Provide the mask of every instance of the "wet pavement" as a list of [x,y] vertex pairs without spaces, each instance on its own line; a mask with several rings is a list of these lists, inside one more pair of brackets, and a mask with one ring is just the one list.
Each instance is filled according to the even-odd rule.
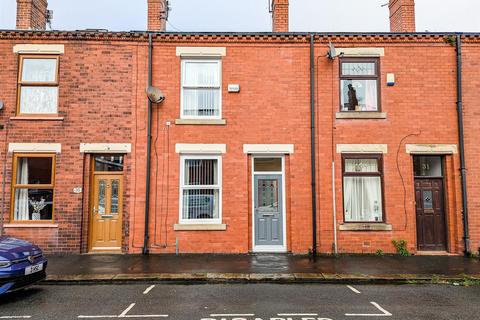
[[205,274],[209,273],[220,274],[324,274],[349,275],[363,275],[373,277],[383,275],[430,275],[457,276],[470,275],[480,277],[480,260],[458,256],[415,256],[411,257],[391,256],[322,256],[313,261],[308,256],[264,254],[260,255],[107,255],[52,255],[48,256],[49,261],[48,274],[52,276],[101,275],[110,275],[121,274],[125,275],[172,274]]

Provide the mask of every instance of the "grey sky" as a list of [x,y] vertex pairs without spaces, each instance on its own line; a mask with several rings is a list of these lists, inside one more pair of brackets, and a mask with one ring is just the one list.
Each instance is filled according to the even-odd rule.
[[[167,30],[176,31],[271,31],[270,16],[268,12],[268,0],[170,0],[172,9]],[[291,11],[290,26],[291,31],[335,31],[339,32],[350,31],[375,32],[388,31],[388,7],[380,7],[389,0],[290,0]],[[103,28],[111,30],[146,30],[146,0],[49,0],[49,8],[54,11],[53,29],[72,30],[91,28]],[[416,0],[417,16],[417,31],[463,31],[480,32],[480,20],[478,16],[480,5],[480,0]],[[16,0],[0,0],[0,29],[15,29]]]

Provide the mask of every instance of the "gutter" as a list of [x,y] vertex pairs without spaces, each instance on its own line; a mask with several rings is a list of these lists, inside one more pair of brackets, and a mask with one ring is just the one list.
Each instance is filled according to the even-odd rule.
[[467,194],[466,171],[465,157],[464,138],[463,115],[463,91],[462,84],[463,86],[462,77],[462,34],[456,34],[456,50],[457,72],[457,108],[458,118],[460,162],[461,179],[462,197],[463,216],[464,238],[463,236],[464,244],[464,254],[469,256],[470,252],[469,222],[468,217],[468,198]]
[[317,253],[317,213],[316,184],[316,167],[315,128],[315,83],[314,79],[315,73],[314,46],[314,35],[310,33],[310,97],[311,135],[311,186],[312,208],[312,255],[315,260]]
[[[147,137],[146,174],[145,215],[144,239],[144,243],[142,252],[145,256],[149,254],[148,244],[149,238],[149,218],[150,196],[151,162],[151,154],[152,132],[152,102],[148,98],[148,116]],[[152,86],[152,50],[153,52],[152,34],[148,34],[148,39],[148,87]]]

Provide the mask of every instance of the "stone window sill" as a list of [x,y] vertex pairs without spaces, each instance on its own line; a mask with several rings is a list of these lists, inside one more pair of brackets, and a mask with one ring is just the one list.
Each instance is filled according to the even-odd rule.
[[342,231],[392,231],[392,226],[391,224],[381,223],[344,223],[339,226],[339,230]]
[[58,228],[58,224],[40,223],[12,223],[8,224],[4,224],[4,228]]
[[176,119],[175,122],[176,125],[226,125],[226,120],[224,119]]
[[13,117],[10,117],[10,120],[17,121],[17,120],[20,121],[63,121],[64,119],[64,117],[37,116],[17,116]]
[[350,112],[337,112],[336,115],[336,119],[386,119],[387,117],[387,113],[383,112],[358,112],[352,111]]
[[226,224],[175,224],[174,226],[174,230],[177,231],[224,231],[228,228]]

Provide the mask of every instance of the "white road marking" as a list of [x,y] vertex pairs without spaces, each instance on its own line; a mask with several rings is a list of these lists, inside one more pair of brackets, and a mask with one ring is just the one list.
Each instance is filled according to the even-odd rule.
[[143,293],[145,295],[149,293],[155,286],[156,285],[152,285],[146,289]]
[[128,307],[119,315],[93,315],[91,316],[79,315],[78,318],[96,319],[103,318],[165,318],[169,316],[167,315],[130,315],[126,314],[135,306],[135,303],[133,303]]
[[125,317],[128,312],[135,306],[135,303],[133,303],[123,311],[118,317],[121,318]]
[[118,318],[118,315],[95,315],[91,316],[79,315],[78,318],[94,319],[95,318]]
[[210,314],[211,317],[238,317],[240,316],[251,317],[255,316],[255,314]]
[[318,314],[316,313],[280,313],[276,315],[281,316],[288,316],[286,317],[291,316],[318,316]]
[[31,318],[31,316],[0,316],[0,319],[26,319]]
[[346,286],[352,291],[358,294],[362,293],[361,292],[355,288],[349,285]]
[[387,317],[392,316],[392,314],[380,306],[378,303],[374,302],[369,302],[374,306],[383,313],[379,314],[345,314],[345,316],[353,316],[370,317]]

